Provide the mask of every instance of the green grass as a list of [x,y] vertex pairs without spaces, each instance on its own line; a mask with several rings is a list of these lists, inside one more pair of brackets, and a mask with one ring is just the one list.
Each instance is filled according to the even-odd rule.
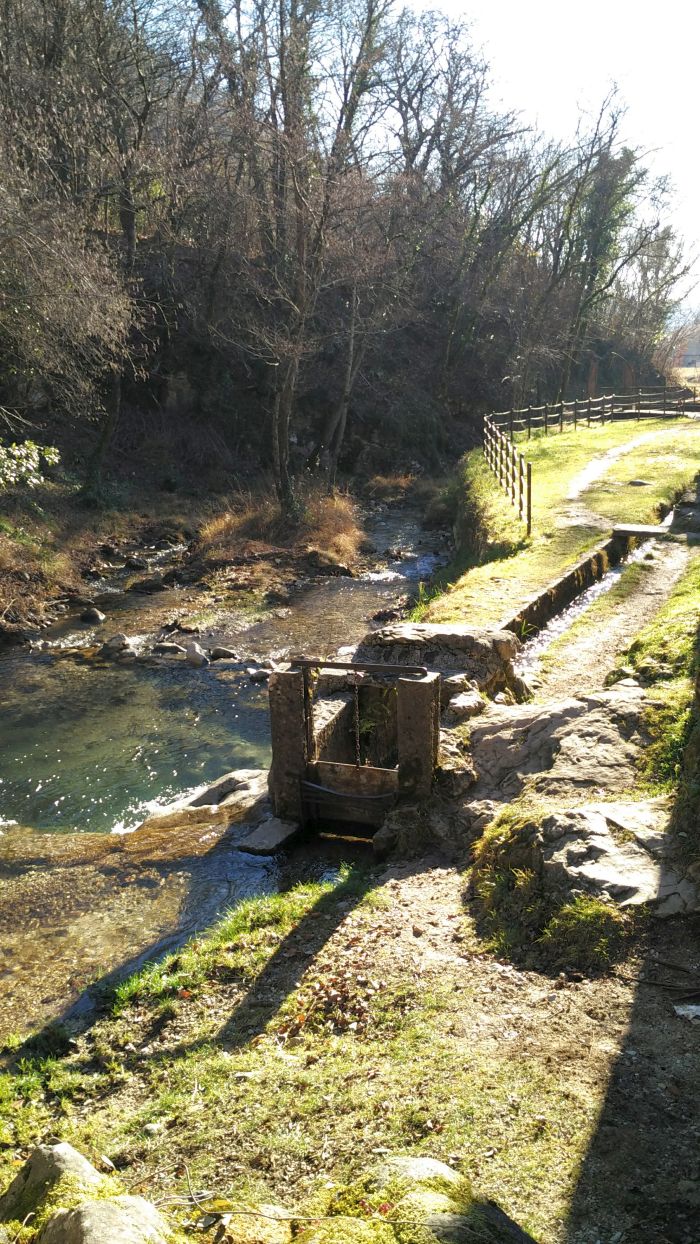
[[649,690],[649,704],[642,719],[647,736],[640,776],[642,787],[652,793],[669,792],[674,794],[673,828],[681,838],[684,855],[694,860],[700,857],[700,834],[698,828],[700,809],[700,716],[695,692],[700,668],[700,553],[693,551],[688,567],[652,621],[637,636],[623,656],[619,668],[610,675],[611,683],[630,669]]
[[[91,1158],[107,1153],[128,1186],[147,1184],[150,1198],[187,1193],[188,1181],[238,1205],[279,1201],[300,1213],[315,1208],[330,1171],[336,1188],[354,1183],[376,1160],[376,1151],[449,1157],[480,1195],[494,1196],[539,1238],[550,1222],[552,1203],[563,1209],[595,1125],[595,1106],[588,1100],[571,1100],[566,1082],[537,1060],[514,1058],[488,1041],[477,1051],[465,1020],[471,1001],[469,980],[442,961],[418,979],[391,958],[391,942],[381,935],[389,898],[372,873],[345,872],[336,883],[302,885],[287,893],[244,902],[209,934],[133,977],[117,990],[112,1011],[75,1044],[42,1056],[13,1048],[11,1068],[0,1078],[1,1182],[15,1172],[14,1154],[51,1133],[69,1141]],[[332,959],[320,941],[313,957],[304,948],[327,920],[329,934],[352,907],[352,920]],[[421,1234],[396,1233],[399,1244],[420,1244]]]
[[[460,468],[464,492],[463,510],[457,525],[459,549],[454,562],[439,581],[444,593],[418,610],[420,616],[436,622],[465,621],[478,625],[492,625],[513,614],[561,573],[607,536],[616,522],[653,522],[700,470],[700,425],[690,421],[645,420],[624,422],[537,437],[521,446],[533,466],[533,531],[529,541],[524,535],[524,528],[486,466],[480,449],[469,452]],[[604,476],[574,502],[566,501],[573,480],[593,458],[649,432],[660,432],[660,443],[645,446],[611,463]],[[636,478],[650,479],[650,487],[633,487],[624,481]],[[571,506],[579,507],[572,516]]]

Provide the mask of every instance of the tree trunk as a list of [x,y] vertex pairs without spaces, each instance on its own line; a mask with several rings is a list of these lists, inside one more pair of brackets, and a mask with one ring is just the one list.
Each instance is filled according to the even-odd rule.
[[122,379],[120,371],[116,370],[109,375],[104,405],[104,416],[99,430],[97,443],[88,464],[83,489],[83,495],[92,502],[98,502],[101,498],[103,486],[103,475],[106,456],[118,424],[121,408]]
[[136,245],[136,208],[132,190],[128,180],[125,176],[119,194],[119,212],[120,222],[124,237],[125,248],[124,265],[127,273],[132,273],[135,261]]
[[275,394],[272,413],[272,450],[275,487],[283,515],[290,517],[295,515],[296,503],[289,468],[289,430],[298,370],[298,360],[294,358],[285,365],[283,378]]

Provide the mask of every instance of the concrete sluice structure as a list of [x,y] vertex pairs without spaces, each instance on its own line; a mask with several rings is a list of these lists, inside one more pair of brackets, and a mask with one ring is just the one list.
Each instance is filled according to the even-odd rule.
[[440,675],[419,667],[357,662],[351,663],[297,660],[270,676],[269,694],[272,752],[269,787],[274,813],[278,819],[323,830],[345,825],[357,837],[371,837],[398,800],[422,801],[430,795],[438,758],[440,702]]

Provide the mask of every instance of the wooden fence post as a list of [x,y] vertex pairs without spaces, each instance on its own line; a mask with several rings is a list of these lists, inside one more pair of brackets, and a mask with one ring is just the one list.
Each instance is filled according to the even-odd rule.
[[532,408],[531,403],[527,409],[527,439],[530,440],[531,438],[531,428],[532,412]]
[[508,418],[509,420],[509,438],[512,442],[513,438],[513,431],[514,409],[510,409]]
[[574,399],[574,407],[573,411],[574,419],[574,430],[577,431],[578,413],[578,399]]
[[663,393],[663,415],[666,416],[667,406],[667,393],[666,389],[667,385],[666,379],[664,376]]
[[587,425],[590,429],[591,417],[591,398],[590,393],[588,397],[587,408]]
[[564,405],[563,399],[561,400],[559,406],[560,404],[559,419],[559,433],[563,432]]
[[544,410],[544,428],[545,436],[548,435],[548,405],[545,401]]
[[531,534],[532,504],[532,467],[530,461],[527,464],[527,486],[526,490],[527,494],[527,532],[528,538]]
[[641,412],[641,387],[638,387],[637,392],[637,401],[636,410],[637,416],[639,419]]

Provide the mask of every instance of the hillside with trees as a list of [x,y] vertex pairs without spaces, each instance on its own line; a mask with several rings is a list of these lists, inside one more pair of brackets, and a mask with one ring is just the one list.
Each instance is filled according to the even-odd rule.
[[488,70],[465,25],[436,12],[412,13],[384,1],[240,0],[228,9],[215,0],[50,0],[6,0],[0,19],[0,104],[3,170],[0,205],[0,399],[3,440],[57,444],[89,499],[100,500],[108,473],[142,475],[157,486],[215,488],[267,472],[286,513],[295,510],[295,476],[307,472],[332,485],[338,473],[378,471],[417,460],[430,472],[448,449],[474,443],[482,411],[658,377],[658,350],[684,263],[666,217],[668,189],[648,172],[643,152],[623,144],[620,107],[613,97],[564,144],[551,141],[493,105]]

